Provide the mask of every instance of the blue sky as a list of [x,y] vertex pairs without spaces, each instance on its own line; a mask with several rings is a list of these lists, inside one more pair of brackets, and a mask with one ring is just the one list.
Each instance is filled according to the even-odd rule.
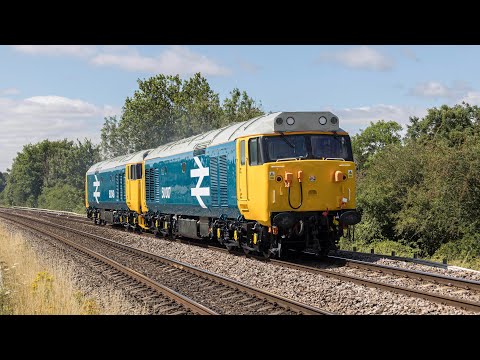
[[180,75],[187,78],[197,71],[207,78],[212,88],[224,99],[235,86],[244,91],[262,104],[263,111],[331,111],[339,115],[341,127],[353,134],[380,119],[396,121],[403,125],[407,124],[410,116],[423,116],[428,108],[445,104],[452,105],[463,100],[480,106],[480,46],[409,46],[405,45],[385,46],[356,45],[352,46],[309,46],[221,45],[199,46],[180,45],[172,46],[32,45],[8,46],[0,46],[0,171],[5,171],[23,145],[44,140],[89,138],[98,143],[104,116],[120,114],[126,97],[131,96],[137,87],[136,80],[150,77],[159,73]]

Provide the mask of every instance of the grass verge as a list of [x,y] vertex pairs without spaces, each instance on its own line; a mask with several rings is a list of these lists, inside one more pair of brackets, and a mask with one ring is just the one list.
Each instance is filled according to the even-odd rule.
[[98,314],[105,313],[114,314],[118,313],[120,299],[109,299],[110,304],[108,309],[102,309],[94,299],[89,297],[74,287],[73,274],[73,269],[64,262],[60,261],[46,263],[40,259],[29,245],[22,234],[8,229],[4,224],[0,224],[0,267],[2,274],[2,284],[0,284],[0,314],[43,314]]
[[[357,252],[370,253],[371,249],[374,249],[374,254],[387,255],[392,255],[392,251],[394,251],[396,256],[412,258],[417,250],[394,241],[382,241],[367,243],[357,241],[353,242],[349,241],[345,238],[341,238],[339,245],[340,250],[348,250],[352,251],[355,246]],[[467,253],[466,255],[462,252],[447,251],[442,248],[430,257],[421,257],[421,259],[437,262],[441,262],[446,258],[448,264],[480,271],[480,258],[476,256],[472,256]]]

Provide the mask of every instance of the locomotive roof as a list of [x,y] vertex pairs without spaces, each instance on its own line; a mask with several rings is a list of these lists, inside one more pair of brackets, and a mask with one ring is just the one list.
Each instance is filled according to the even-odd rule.
[[87,174],[93,174],[98,171],[101,171],[107,169],[112,169],[119,166],[124,166],[129,163],[135,163],[142,162],[145,156],[153,149],[143,150],[134,153],[123,155],[97,163],[93,165],[88,169]]
[[[162,145],[152,150],[145,158],[145,160],[168,156],[190,151],[227,142],[232,141],[239,137],[257,134],[272,134],[276,132],[309,131],[344,131],[339,126],[338,118],[332,112],[277,112],[261,116],[242,122],[234,123],[219,129],[215,129],[207,132],[184,139]],[[325,117],[321,123],[319,119]]]

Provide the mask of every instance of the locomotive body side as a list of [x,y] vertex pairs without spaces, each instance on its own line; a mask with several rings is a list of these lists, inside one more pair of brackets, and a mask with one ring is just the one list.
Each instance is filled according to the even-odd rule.
[[140,184],[142,175],[142,161],[144,157],[151,150],[145,150],[138,152],[103,161],[91,166],[86,173],[85,184],[86,193],[85,198],[85,205],[88,218],[93,218],[96,223],[103,224],[107,223],[128,225],[130,222],[137,224],[138,214],[141,210],[140,206],[141,202],[141,188]]
[[125,184],[124,180],[125,172],[125,166],[115,168],[97,172],[91,174],[87,173],[86,178],[86,183],[87,193],[86,202],[87,207],[92,206],[101,209],[128,209],[125,199],[125,190],[124,192]]
[[234,218],[240,215],[237,208],[235,166],[235,142],[209,147],[197,152],[191,151],[164,157],[149,158],[145,162],[145,207],[151,213],[179,214],[187,216],[210,217],[219,217],[223,215]]

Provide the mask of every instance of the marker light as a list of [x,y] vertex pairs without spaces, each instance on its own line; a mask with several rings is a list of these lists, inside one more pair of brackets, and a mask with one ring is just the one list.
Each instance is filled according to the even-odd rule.
[[338,118],[334,116],[335,117],[332,117],[330,121],[331,121],[332,124],[337,124],[338,122]]

